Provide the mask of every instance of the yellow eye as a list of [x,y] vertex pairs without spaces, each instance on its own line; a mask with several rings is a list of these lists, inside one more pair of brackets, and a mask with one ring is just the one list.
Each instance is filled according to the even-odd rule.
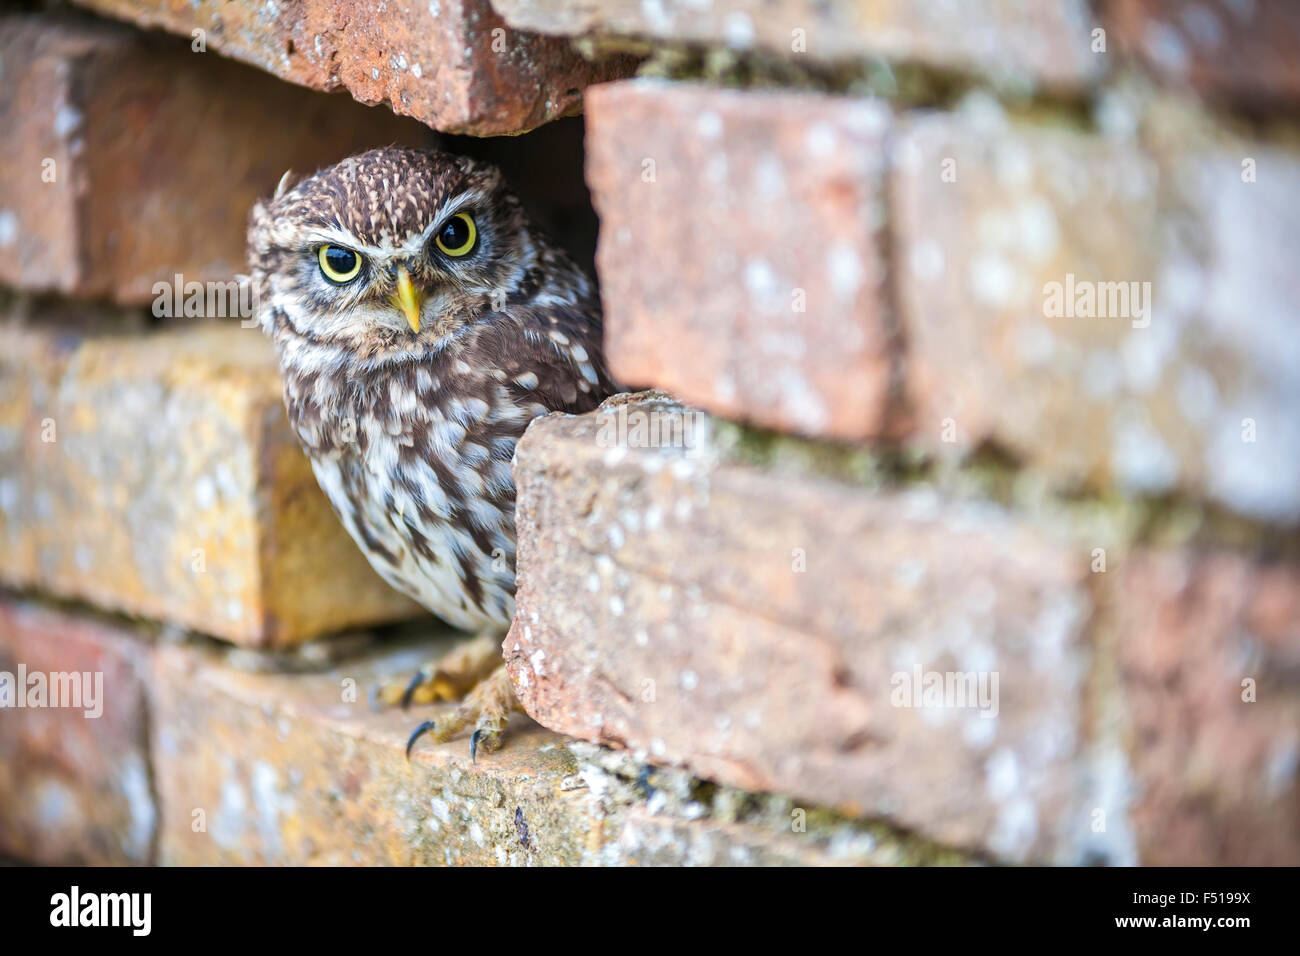
[[319,265],[323,275],[332,282],[339,284],[347,283],[359,274],[362,263],[361,256],[350,250],[341,247],[325,245],[321,247],[318,254]]
[[477,237],[477,231],[474,221],[468,214],[459,213],[454,216],[442,227],[435,240],[438,249],[447,255],[455,258],[464,257],[473,250]]

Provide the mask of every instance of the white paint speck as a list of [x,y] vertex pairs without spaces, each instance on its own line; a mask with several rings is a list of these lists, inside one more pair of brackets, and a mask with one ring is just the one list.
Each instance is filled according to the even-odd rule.
[[723,125],[721,118],[716,112],[706,111],[699,115],[696,121],[696,129],[699,136],[704,139],[716,139],[722,135]]
[[753,21],[749,14],[739,11],[733,11],[726,16],[723,25],[723,33],[724,39],[728,46],[738,49],[747,49],[753,45],[756,33]]
[[846,242],[838,242],[831,249],[828,256],[828,267],[830,283],[835,294],[843,298],[851,298],[858,292],[864,280],[864,270],[857,250]]
[[1014,291],[1016,275],[1014,268],[1004,257],[986,253],[973,258],[970,267],[970,281],[973,293],[982,304],[994,307],[1004,307],[1009,303]]
[[16,215],[10,210],[0,210],[0,247],[9,246],[16,240],[18,233],[18,221]]
[[910,250],[909,263],[913,274],[922,281],[933,281],[941,277],[944,271],[945,263],[945,257],[942,247],[938,241],[932,238],[923,238],[913,243]]
[[73,107],[65,105],[59,108],[55,114],[54,131],[60,137],[64,137],[72,133],[80,126],[82,118],[81,113]]

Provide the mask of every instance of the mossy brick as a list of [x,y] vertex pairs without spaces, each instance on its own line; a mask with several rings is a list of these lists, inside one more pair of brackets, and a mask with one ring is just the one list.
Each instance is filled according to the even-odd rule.
[[1253,538],[1232,547],[1187,539],[1164,545],[1131,542],[1089,518],[1087,503],[991,502],[980,489],[937,476],[916,476],[901,486],[859,480],[784,437],[759,454],[736,428],[653,395],[616,397],[588,416],[548,416],[532,423],[516,453],[519,534],[517,616],[504,646],[513,684],[529,714],[554,729],[752,792],[770,792],[891,823],[939,844],[1002,860],[1243,865],[1286,861],[1296,856],[1296,628],[1300,573],[1294,559],[1261,555]]
[[864,61],[918,64],[948,73],[978,73],[1015,88],[1075,89],[1090,83],[1104,69],[1104,60],[1090,48],[1095,24],[1085,0],[1030,5],[1013,0],[968,0],[964,2],[859,2],[827,3],[816,0],[665,0],[652,4],[629,0],[492,0],[493,6],[513,27],[562,36],[620,37],[728,49],[742,55],[754,52],[823,68]]
[[[1007,859],[1081,859],[1088,826],[1075,776],[1084,758],[1084,697],[1092,613],[1087,550],[989,502],[946,500],[929,488],[878,491],[738,461],[704,420],[688,431],[667,423],[700,414],[656,398],[619,397],[588,416],[550,416],[533,422],[516,452],[519,608],[505,647],[514,687],[528,712],[548,727],[589,740],[625,747],[723,784],[803,798],[848,814],[883,817],[943,845],[963,847]],[[970,674],[983,683],[986,700],[934,706],[896,695],[932,674]],[[690,435],[690,441],[648,448],[638,417],[659,416],[660,435]]]
[[[891,176],[893,279],[907,352],[902,373],[911,407],[910,440],[932,455],[959,457],[990,444],[1064,489],[1114,489],[1131,496],[1187,495],[1214,502],[1251,519],[1300,522],[1300,422],[1292,412],[1300,400],[1300,354],[1294,333],[1300,152],[1232,139],[1219,130],[1186,142],[1091,133],[1019,123],[993,108],[911,116],[900,123]],[[1156,127],[1162,112],[1154,108],[1145,117]]]

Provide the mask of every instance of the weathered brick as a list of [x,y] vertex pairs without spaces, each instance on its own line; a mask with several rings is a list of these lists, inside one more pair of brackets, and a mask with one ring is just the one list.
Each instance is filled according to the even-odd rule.
[[1229,553],[1140,552],[1128,558],[1113,580],[1120,684],[1124,699],[1134,783],[1130,813],[1143,862],[1158,865],[1293,865],[1300,856],[1300,591],[1300,568],[1286,565],[1269,566]]
[[805,433],[857,439],[879,433],[884,426],[890,375],[890,343],[883,315],[875,229],[883,217],[883,139],[888,113],[862,100],[809,94],[730,91],[647,80],[596,87],[588,96],[588,177],[602,225],[597,253],[606,325],[606,350],[615,375],[629,385],[661,387],[718,413]]
[[511,24],[521,29],[565,35],[621,35],[690,44],[727,46],[739,51],[753,50],[819,65],[874,58],[920,63],[945,70],[975,71],[1021,85],[1037,83],[1056,88],[1077,86],[1092,79],[1102,66],[1089,47],[1094,24],[1084,0],[1050,4],[1028,4],[1007,0],[949,3],[827,3],[816,0],[718,0],[703,5],[696,0],[664,0],[653,5],[632,0],[573,1],[569,0],[492,0],[493,6]]
[[792,864],[885,862],[908,858],[905,843],[883,840],[841,824],[792,833],[788,808],[754,821],[715,818],[709,807],[690,800],[688,788],[650,776],[657,794],[652,811],[646,797],[647,783],[623,778],[592,761],[575,759],[560,736],[517,717],[501,750],[470,761],[466,737],[439,746],[420,744],[407,762],[403,750],[416,713],[370,712],[365,690],[373,681],[406,673],[436,651],[425,645],[391,648],[313,675],[259,674],[238,670],[197,649],[167,646],[158,652],[153,680],[154,756],[162,819],[160,861],[170,864],[556,865],[561,864]]
[[1238,105],[1254,109],[1300,102],[1300,7],[1285,0],[1240,3],[1229,0],[1207,0],[1192,5],[1171,0],[1111,0],[1106,4],[1108,25],[1113,29],[1121,50],[1134,55],[1165,80],[1178,85],[1190,85],[1203,95],[1230,99]]
[[[149,771],[148,724],[145,688],[148,670],[145,645],[119,626],[39,607],[7,597],[0,597],[0,682],[0,700],[5,702],[0,712],[0,852],[10,858],[46,864],[134,864],[150,862],[158,817]],[[91,675],[82,687],[95,695],[95,702],[83,697],[78,707],[16,708],[17,700],[28,701],[28,684],[18,685],[20,665],[28,676],[79,673]]]
[[[946,845],[972,847],[1012,859],[1079,859],[1087,836],[1088,817],[1076,806],[1089,623],[1088,551],[1053,539],[994,505],[945,501],[929,490],[871,493],[851,485],[745,465],[712,439],[705,421],[681,447],[638,448],[638,415],[658,415],[661,427],[684,413],[666,401],[613,399],[591,416],[539,418],[517,449],[519,609],[506,643],[507,662],[519,696],[530,714],[548,727],[590,740],[622,744],[704,776],[743,788],[786,793],[856,814],[881,815]],[[915,672],[969,672],[999,684],[987,707],[900,706]]]
[[[1294,333],[1295,270],[1290,265],[1300,244],[1300,158],[1279,149],[1200,145],[1147,156],[1134,145],[1056,129],[1027,128],[972,114],[924,116],[906,123],[897,147],[892,188],[894,271],[908,353],[905,376],[914,406],[918,442],[933,451],[967,451],[989,440],[1063,485],[1117,486],[1128,492],[1159,494],[1179,489],[1203,495],[1252,517],[1292,520],[1300,517],[1300,423],[1291,412],[1300,402],[1300,354]],[[1145,309],[1118,315],[1103,282],[1141,295]],[[1084,286],[1098,293],[1090,315],[1053,309],[1051,291],[1075,305]],[[1257,180],[1243,177],[1243,154],[1259,165]]]
[[382,103],[441,131],[486,136],[521,132],[581,109],[582,92],[587,84],[629,75],[636,60],[619,56],[596,63],[588,62],[565,40],[522,33],[508,27],[484,0],[439,0],[385,5],[378,10],[360,0],[298,0],[270,5],[252,0],[76,0],[82,6],[147,27],[157,27],[189,37],[198,29],[209,47],[286,79],[321,91],[347,90],[355,99],[372,105]]
[[273,352],[258,330],[212,324],[143,336],[121,335],[75,336],[55,329],[0,328],[0,580],[151,618],[166,620],[239,643],[274,645],[293,643],[327,632],[418,614],[418,607],[392,590],[373,572],[334,517],[287,425]]
[[224,280],[243,270],[247,210],[255,199],[270,193],[286,168],[309,171],[364,148],[394,142],[421,143],[433,136],[418,124],[335,97],[324,97],[283,84],[221,57],[196,55],[180,40],[146,36],[113,24],[46,16],[9,16],[0,21],[0,52],[5,80],[0,86],[0,125],[7,138],[0,165],[0,282],[20,288],[139,303],[153,301],[153,284],[182,274],[186,281]]

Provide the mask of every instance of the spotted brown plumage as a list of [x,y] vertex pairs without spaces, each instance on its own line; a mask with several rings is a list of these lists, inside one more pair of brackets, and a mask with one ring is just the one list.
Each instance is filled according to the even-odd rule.
[[[441,152],[389,147],[359,155],[315,174],[252,209],[248,251],[261,326],[278,347],[289,419],[340,521],[382,577],[458,628],[499,634],[509,627],[514,608],[514,488],[510,465],[516,443],[531,419],[551,411],[587,412],[615,390],[602,358],[599,303],[591,282],[569,257],[535,228],[494,168]],[[494,742],[503,722],[504,673],[501,669],[435,732],[444,737],[471,720]],[[433,699],[464,690],[464,675],[483,669],[479,660],[425,671],[416,699]]]

